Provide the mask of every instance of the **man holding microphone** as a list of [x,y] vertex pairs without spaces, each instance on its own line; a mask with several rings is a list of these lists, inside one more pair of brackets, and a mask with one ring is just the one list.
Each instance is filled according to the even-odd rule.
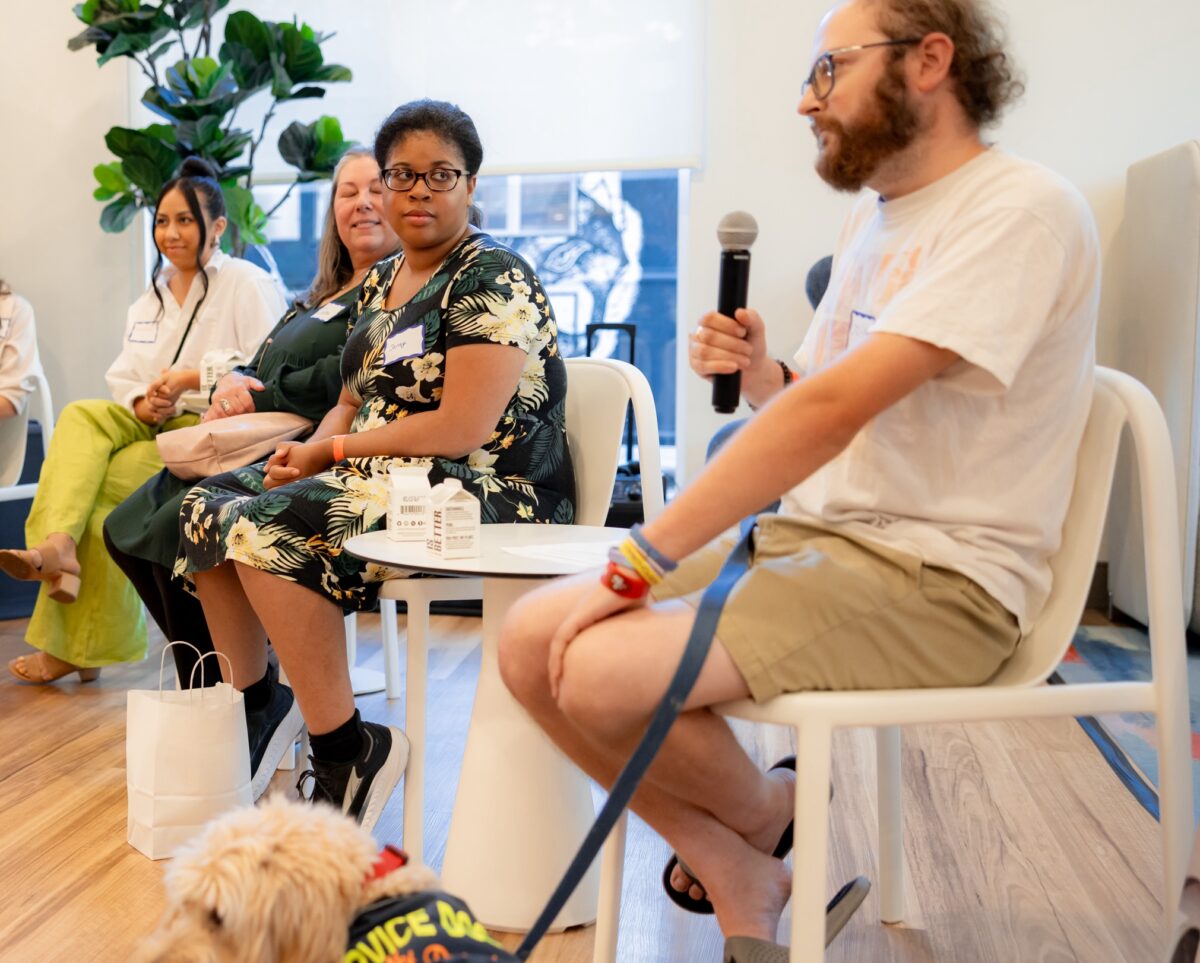
[[992,677],[1034,621],[1050,591],[1049,558],[1057,549],[1091,399],[1100,248],[1089,208],[1076,190],[1051,172],[987,144],[980,133],[1020,91],[985,0],[847,0],[821,21],[799,109],[818,141],[818,175],[839,191],[869,188],[840,232],[829,288],[793,361],[781,362],[767,355],[763,320],[754,310],[706,314],[690,339],[689,364],[704,377],[740,371],[742,393],[757,413],[659,518],[633,533],[605,573],[561,581],[529,595],[510,614],[501,643],[501,670],[510,689],[560,747],[597,781],[610,786],[637,742],[679,662],[699,601],[736,539],[724,532],[760,506],[782,497],[779,512],[757,517],[750,568],[731,590],[698,682],[631,804],[677,851],[663,878],[671,899],[687,910],[715,913],[724,935],[772,940],[791,887],[781,855],[789,848],[795,777],[785,766],[761,773],[709,705],[749,696],[761,701],[789,691],[973,685]]

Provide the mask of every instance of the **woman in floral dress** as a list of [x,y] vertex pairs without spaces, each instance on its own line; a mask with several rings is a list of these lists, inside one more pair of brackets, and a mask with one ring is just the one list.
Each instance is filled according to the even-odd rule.
[[[360,721],[353,702],[341,631],[342,611],[373,606],[384,570],[354,558],[341,548],[349,537],[384,526],[389,467],[417,463],[428,466],[431,484],[452,476],[480,500],[483,522],[572,522],[574,481],[565,433],[566,374],[550,303],[530,265],[468,222],[482,149],[470,118],[451,104],[420,101],[397,108],[380,129],[375,146],[385,188],[384,213],[401,240],[401,254],[374,267],[358,303],[359,320],[343,352],[340,400],[308,442],[283,445],[266,463],[211,477],[190,492],[181,508],[181,551],[176,570],[194,580],[216,648],[231,658],[234,686],[271,688],[271,713],[254,724],[269,727],[269,742],[290,745],[305,722],[312,737],[312,797],[332,803],[370,827],[376,820],[407,763],[407,740],[394,728]],[[295,693],[266,675],[266,635],[270,638]]]

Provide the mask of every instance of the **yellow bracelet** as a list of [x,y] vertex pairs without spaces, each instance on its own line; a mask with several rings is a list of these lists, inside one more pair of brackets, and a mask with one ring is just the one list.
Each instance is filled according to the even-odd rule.
[[627,538],[619,547],[620,554],[628,560],[633,570],[637,572],[651,587],[662,581],[662,576],[646,557],[638,545],[631,538]]

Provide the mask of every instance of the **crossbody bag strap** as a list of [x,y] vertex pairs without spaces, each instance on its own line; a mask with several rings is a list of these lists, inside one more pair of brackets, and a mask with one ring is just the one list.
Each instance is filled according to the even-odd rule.
[[703,593],[693,626],[677,669],[641,741],[616,779],[600,812],[555,891],[515,953],[518,959],[526,960],[585,875],[661,747],[693,688],[709,652],[721,612],[732,589],[750,565],[753,519],[744,524],[742,538],[727,558],[717,577]]

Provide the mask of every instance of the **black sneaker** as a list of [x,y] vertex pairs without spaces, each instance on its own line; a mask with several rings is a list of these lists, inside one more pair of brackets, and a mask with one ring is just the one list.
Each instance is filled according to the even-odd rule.
[[266,790],[285,752],[292,747],[304,728],[304,721],[291,689],[272,678],[270,699],[266,708],[246,713],[252,778],[251,782],[253,799],[257,800]]
[[297,784],[300,795],[304,798],[304,783],[311,781],[312,789],[309,801],[329,804],[354,819],[366,830],[372,830],[406,767],[409,754],[409,743],[403,732],[396,728],[370,722],[362,722],[362,729],[364,746],[357,759],[347,763],[331,764],[309,756],[312,768],[301,774]]

